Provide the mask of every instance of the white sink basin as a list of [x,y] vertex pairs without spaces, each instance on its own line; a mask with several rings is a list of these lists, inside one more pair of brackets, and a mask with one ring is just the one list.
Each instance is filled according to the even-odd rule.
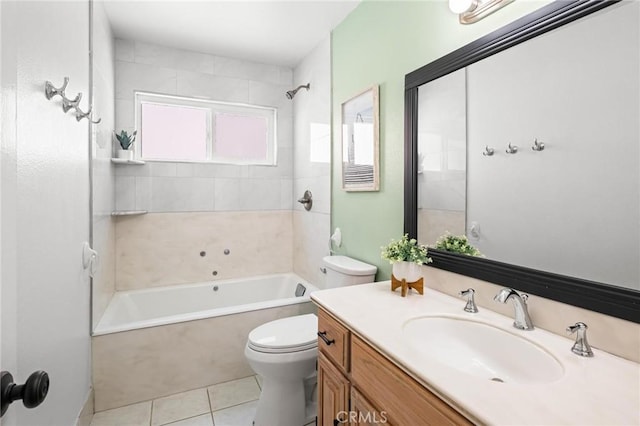
[[558,360],[540,346],[521,336],[481,322],[456,317],[440,316],[426,316],[410,319],[403,324],[403,334],[409,345],[431,361],[442,363],[473,376],[484,379],[507,383],[520,384],[547,383],[560,379],[564,373],[564,369]]

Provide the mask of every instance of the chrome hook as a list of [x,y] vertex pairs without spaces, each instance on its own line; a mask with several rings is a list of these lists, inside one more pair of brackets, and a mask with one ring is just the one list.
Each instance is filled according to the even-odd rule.
[[85,113],[78,107],[76,107],[75,117],[78,122],[82,120],[83,118],[87,118],[92,124],[97,124],[101,122],[101,119],[96,120],[98,121],[93,121],[91,117],[91,114],[92,110],[90,109]]
[[75,99],[71,100],[68,99],[64,96],[63,95],[62,108],[64,113],[66,113],[71,109],[77,109],[82,98],[82,93],[78,93],[78,94]]
[[485,151],[483,153],[484,156],[493,156],[494,154],[494,150],[493,148],[489,148],[488,146],[489,145],[485,146]]
[[518,152],[518,146],[513,145],[510,143],[509,142],[508,147],[506,150],[506,153],[510,154],[514,154]]
[[66,93],[64,93],[69,81],[69,77],[64,77],[63,85],[59,88],[55,88],[50,81],[45,81],[45,95],[48,100],[51,100],[54,96],[59,95],[64,98]]
[[532,150],[536,151],[540,151],[544,150],[545,146],[545,144],[541,142],[537,142],[537,137],[534,141],[534,145],[532,146]]

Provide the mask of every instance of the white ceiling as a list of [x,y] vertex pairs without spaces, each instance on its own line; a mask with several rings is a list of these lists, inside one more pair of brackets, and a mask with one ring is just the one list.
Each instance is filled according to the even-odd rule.
[[294,67],[321,41],[358,5],[360,0],[322,0],[318,1],[304,0],[276,1],[259,0],[253,1],[236,0],[182,1],[128,1],[104,0],[105,8],[116,38],[131,39],[172,47],[263,63]]

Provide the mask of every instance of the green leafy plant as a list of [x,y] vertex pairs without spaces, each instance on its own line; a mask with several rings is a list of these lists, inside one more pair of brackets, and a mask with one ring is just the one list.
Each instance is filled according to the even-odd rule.
[[482,253],[470,243],[465,235],[455,236],[447,232],[438,239],[434,247],[434,248],[445,251],[467,255],[472,256],[482,256]]
[[431,263],[432,259],[427,256],[427,247],[422,245],[418,244],[416,239],[409,239],[407,233],[398,241],[392,239],[389,245],[382,247],[381,257],[393,264],[393,263],[401,261],[413,262],[419,265]]
[[119,133],[121,134],[114,133],[115,136],[123,150],[128,150],[131,146],[135,140],[136,135],[138,131],[134,131],[130,136],[127,131],[123,130]]

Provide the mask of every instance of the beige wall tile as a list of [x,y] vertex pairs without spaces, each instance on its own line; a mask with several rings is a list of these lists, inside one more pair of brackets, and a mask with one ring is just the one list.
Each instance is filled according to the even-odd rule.
[[80,413],[77,421],[75,426],[90,426],[94,415],[94,398],[93,389],[91,389],[88,394],[87,399]]
[[[588,340],[593,347],[600,349],[635,362],[640,362],[640,324],[635,323],[540,297],[531,294],[528,301],[530,315],[535,326],[559,335],[566,336],[565,328],[580,320],[588,325]],[[476,292],[476,302],[480,309],[487,309],[498,312],[507,316],[513,316],[513,307],[509,304],[496,303],[493,298],[502,287],[491,283],[430,267],[424,267],[425,286],[456,297],[459,291],[472,287]],[[464,302],[461,298],[461,311],[464,306]],[[570,350],[571,346],[569,342],[566,350]]]
[[[251,276],[292,271],[293,248],[292,211],[261,211],[257,212],[152,213],[139,216],[118,218],[116,226],[116,290],[126,290]],[[230,255],[224,255],[225,248],[230,250]],[[207,256],[200,256],[200,251],[205,251]]]
[[245,359],[244,350],[248,333],[259,325],[278,318],[315,312],[311,302],[307,303],[181,323],[92,337],[93,353],[95,408],[99,411],[212,385],[249,376],[254,374]]

